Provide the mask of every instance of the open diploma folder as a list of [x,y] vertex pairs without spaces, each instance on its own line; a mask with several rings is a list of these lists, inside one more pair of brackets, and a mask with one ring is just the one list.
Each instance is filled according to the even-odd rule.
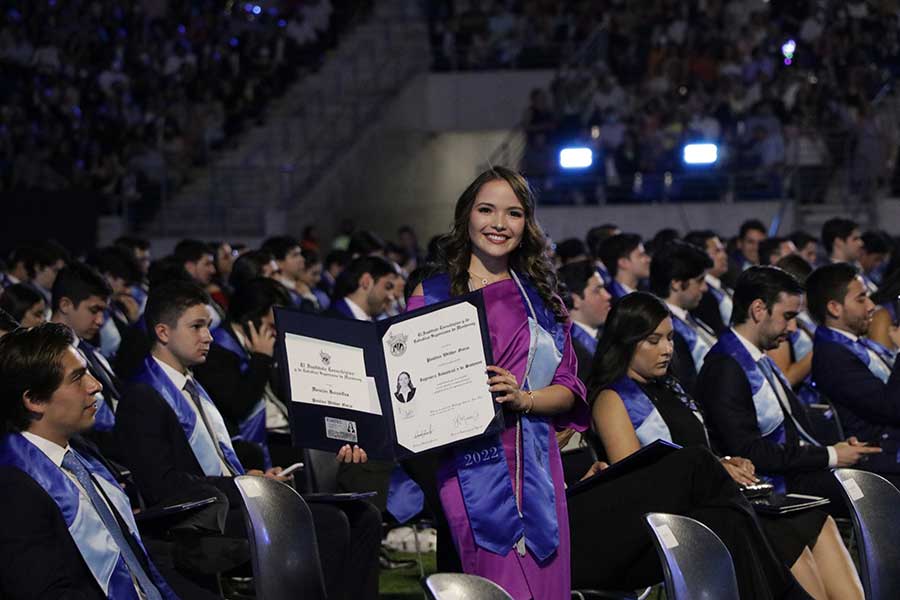
[[395,460],[499,431],[502,426],[501,408],[488,389],[486,368],[493,360],[482,295],[479,291],[381,321],[346,320],[301,313],[290,309],[275,309],[278,361],[285,389],[289,389],[289,409],[293,441],[295,446],[334,451],[346,444],[358,444],[372,459]]

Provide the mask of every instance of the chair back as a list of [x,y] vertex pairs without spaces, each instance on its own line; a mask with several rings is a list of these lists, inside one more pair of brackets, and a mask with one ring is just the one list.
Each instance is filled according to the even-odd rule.
[[719,600],[739,600],[739,595],[735,572],[730,553],[719,537],[705,525],[693,519],[677,515],[658,513],[647,513],[645,520],[650,530],[663,567],[667,600],[692,600],[704,598],[715,598]]
[[835,473],[850,510],[859,548],[860,576],[867,600],[895,599],[900,588],[900,492],[886,479],[874,473],[852,469],[836,469]]
[[459,573],[437,573],[429,576],[422,581],[422,585],[430,600],[512,600],[511,596],[499,586],[490,580],[478,576]]
[[243,507],[249,538],[256,596],[268,600],[327,600],[314,526],[310,510],[300,495],[290,487],[275,480],[254,476],[240,476],[234,480],[243,499]]

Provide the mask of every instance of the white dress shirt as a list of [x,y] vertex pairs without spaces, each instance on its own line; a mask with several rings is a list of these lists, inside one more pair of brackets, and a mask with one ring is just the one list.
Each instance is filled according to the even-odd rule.
[[598,330],[599,329],[591,327],[573,318],[572,323],[577,326],[588,334],[591,338],[597,340]]
[[373,321],[372,317],[367,314],[363,309],[348,297],[342,299],[346,302],[351,311],[355,319],[359,320],[368,321]]

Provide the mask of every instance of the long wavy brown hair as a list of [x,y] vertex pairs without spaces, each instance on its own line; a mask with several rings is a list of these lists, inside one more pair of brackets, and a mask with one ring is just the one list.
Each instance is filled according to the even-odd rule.
[[472,248],[472,243],[468,233],[469,218],[476,197],[483,186],[490,181],[502,180],[508,183],[521,203],[525,213],[525,226],[521,243],[509,256],[509,267],[532,282],[546,306],[551,309],[559,321],[565,321],[567,317],[566,309],[557,294],[557,276],[547,252],[547,238],[534,216],[535,197],[526,179],[518,173],[505,167],[496,166],[480,174],[463,192],[456,203],[453,227],[445,242],[444,248],[452,295],[459,296],[469,292],[469,270]]

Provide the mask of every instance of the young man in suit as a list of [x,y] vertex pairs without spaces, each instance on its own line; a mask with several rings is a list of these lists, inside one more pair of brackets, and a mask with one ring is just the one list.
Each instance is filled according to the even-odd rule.
[[724,285],[722,279],[728,271],[728,256],[724,246],[717,234],[709,229],[690,232],[685,236],[684,241],[705,251],[712,262],[712,266],[707,271],[705,279],[707,287],[697,307],[691,311],[694,316],[710,326],[717,335],[727,328],[730,321],[733,307],[732,298],[732,290]]
[[827,220],[823,225],[821,239],[830,262],[844,262],[856,264],[859,259],[863,246],[861,231],[858,224],[848,219],[838,217]]
[[585,245],[588,251],[593,258],[598,272],[605,286],[609,285],[612,280],[607,269],[602,260],[599,253],[599,249],[604,241],[608,238],[622,233],[617,225],[610,223],[606,223],[592,228],[588,231],[585,240]]
[[830,468],[854,466],[867,455],[880,453],[881,449],[870,447],[853,437],[826,448],[809,433],[810,425],[799,402],[774,362],[765,355],[766,351],[776,348],[796,327],[796,317],[802,306],[803,287],[790,275],[777,267],[756,267],[743,271],[735,288],[732,327],[723,333],[707,355],[697,381],[696,397],[704,410],[711,441],[722,453],[745,457],[753,462],[758,472],[773,477],[778,487],[789,491],[810,493],[831,499],[830,509],[840,511],[844,504]]
[[725,276],[726,285],[734,287],[737,279],[741,272],[754,265],[760,264],[759,255],[759,245],[767,236],[767,231],[762,222],[756,219],[750,219],[741,224],[735,244],[736,252],[729,257],[729,269]]
[[108,598],[112,600],[135,599],[173,599],[177,597],[149,557],[137,528],[128,500],[101,459],[82,449],[74,450],[73,437],[93,426],[101,384],[92,376],[82,355],[74,348],[75,339],[68,327],[53,322],[28,329],[18,329],[0,340],[0,411],[6,432],[0,438],[0,510],[9,518],[0,531],[0,596],[11,600],[31,598]]
[[[895,450],[900,438],[900,369],[892,352],[866,337],[875,308],[857,268],[847,263],[834,263],[816,269],[807,280],[807,295],[810,312],[819,325],[814,336],[812,375],[817,389],[834,403],[846,432],[865,440],[880,441],[885,453],[870,463],[874,470],[900,472]],[[892,327],[891,334],[896,343],[900,342],[900,330]]]
[[674,331],[674,353],[671,369],[688,393],[693,395],[697,376],[707,353],[717,339],[710,326],[697,319],[689,312],[698,306],[703,295],[708,289],[705,279],[706,272],[713,264],[705,252],[687,243],[675,241],[656,253],[651,261],[650,276],[650,291],[664,300],[672,316]]
[[636,234],[622,233],[608,238],[601,243],[598,252],[599,258],[606,267],[611,280],[606,287],[614,301],[632,292],[637,290],[640,281],[649,277],[650,258],[645,249],[640,236]]
[[[235,452],[222,416],[201,385],[194,379],[191,368],[205,361],[212,341],[207,293],[193,283],[174,281],[151,288],[144,319],[152,339],[152,350],[121,401],[114,432],[125,463],[131,470],[139,488],[149,503],[154,504],[213,486],[224,494],[230,506],[223,526],[226,536],[238,539],[246,535],[241,507],[242,500],[232,479],[245,474],[284,480],[280,475],[281,466],[265,470],[245,470]],[[377,591],[377,569],[373,566],[380,536],[378,515],[362,510],[356,528],[330,506],[312,505],[327,587],[335,597],[342,598],[345,592],[372,599]],[[366,461],[365,451],[346,445],[338,454],[338,460],[357,463]],[[360,569],[361,577],[347,578],[347,564]]]
[[559,281],[564,284],[567,291],[563,296],[574,326],[571,331],[573,345],[578,361],[578,378],[586,383],[589,375],[602,328],[611,307],[611,296],[605,288],[601,277],[592,261],[582,260],[567,264],[559,270]]
[[[186,239],[180,241],[175,247],[173,256],[184,268],[194,281],[205,290],[211,285],[216,272],[215,263],[215,251],[210,245],[198,240]],[[210,299],[209,307],[213,328],[218,327],[225,318],[225,310],[214,300]]]
[[93,430],[86,436],[100,447],[104,454],[112,458],[119,457],[111,432],[114,426],[116,409],[121,399],[122,384],[108,361],[90,340],[96,340],[105,320],[112,291],[105,279],[95,269],[80,263],[74,262],[60,271],[54,282],[51,321],[68,326],[76,336],[78,349],[84,354],[91,374],[102,384],[102,391],[98,392],[98,407]]
[[294,238],[289,236],[278,236],[267,239],[263,244],[262,249],[272,254],[278,266],[280,275],[278,280],[288,289],[294,307],[313,312],[308,300],[304,305],[304,299],[296,289],[297,283],[302,276],[305,268],[305,261],[300,243]]

